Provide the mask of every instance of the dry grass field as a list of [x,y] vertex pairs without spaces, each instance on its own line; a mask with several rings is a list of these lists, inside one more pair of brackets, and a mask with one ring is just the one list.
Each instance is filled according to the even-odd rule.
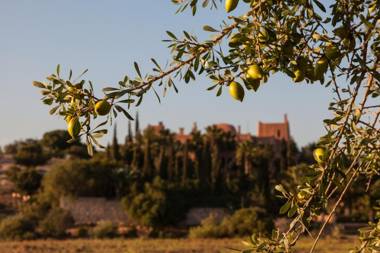
[[[120,239],[110,240],[64,240],[60,241],[54,240],[45,240],[14,242],[0,242],[0,253],[223,253],[231,252],[225,248],[232,247],[238,248],[242,247],[241,240],[235,239],[223,239],[219,240],[197,239],[145,239],[124,240]],[[346,253],[350,248],[354,247],[356,240],[353,236],[345,239],[322,239],[316,252],[341,253]],[[296,248],[295,253],[306,253],[310,248],[312,241],[308,239],[302,239]]]

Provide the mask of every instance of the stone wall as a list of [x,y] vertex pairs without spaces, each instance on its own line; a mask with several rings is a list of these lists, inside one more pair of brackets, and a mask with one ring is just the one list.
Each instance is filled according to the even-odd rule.
[[[135,223],[130,219],[129,220],[126,213],[123,209],[119,200],[108,200],[104,198],[85,198],[83,197],[74,199],[66,198],[62,198],[60,201],[60,207],[65,210],[69,211],[73,216],[76,225],[92,225],[103,220],[111,221],[116,224],[131,224]],[[212,215],[214,215],[216,219],[220,221],[230,213],[225,208],[205,208],[191,208],[188,212],[185,219],[178,224],[181,226],[195,226],[200,225],[202,220]]]
[[130,223],[130,222],[126,213],[122,208],[121,204],[119,200],[108,200],[104,198],[93,198],[89,197],[85,198],[81,198],[74,199],[66,198],[62,198],[60,201],[60,207],[65,210],[69,211],[73,217],[76,225],[91,225],[103,220],[111,221],[116,224],[126,224]]

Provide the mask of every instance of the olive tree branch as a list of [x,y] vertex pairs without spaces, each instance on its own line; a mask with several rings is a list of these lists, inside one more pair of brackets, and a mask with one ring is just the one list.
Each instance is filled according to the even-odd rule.
[[[356,178],[357,175],[364,163],[362,165],[357,167],[357,168],[353,173],[339,197],[333,208],[330,212],[327,218],[319,231],[319,232],[316,238],[310,251],[310,253],[313,253],[316,246],[319,240],[319,239],[323,232],[327,224],[330,220],[333,214],[335,213],[336,209],[341,202],[344,196],[348,190],[352,183]],[[363,146],[358,152],[356,156],[349,169],[350,170],[352,169],[359,159],[364,150]],[[372,124],[373,127],[375,125],[379,117],[380,113],[380,110],[377,114]],[[368,168],[372,163],[372,161],[366,164],[366,168]],[[331,198],[332,193],[338,188],[335,188],[330,195]]]
[[[369,74],[368,82],[367,83],[367,87],[362,101],[360,104],[359,110],[360,112],[360,116],[358,120],[358,122],[360,122],[360,118],[362,114],[362,112],[367,100],[370,93],[371,88],[373,83],[373,75],[371,74]],[[329,184],[326,188],[326,189],[325,193],[327,194],[329,192],[330,188],[332,185],[332,180],[330,180]],[[328,195],[328,199],[330,198],[337,188],[336,186],[335,189]],[[352,168],[349,168],[346,173],[345,175],[348,175],[351,169]],[[344,177],[342,180],[338,183],[342,183],[344,181]]]
[[[199,51],[192,54],[188,59],[177,64],[172,67],[166,71],[159,74],[155,76],[150,76],[147,81],[142,82],[140,85],[126,89],[120,91],[125,94],[130,93],[137,91],[141,91],[141,94],[145,92],[152,86],[154,82],[158,81],[173,73],[187,65],[191,64],[196,58],[207,52],[212,49],[214,45],[218,44],[222,39],[238,26],[239,23],[235,21],[234,23],[227,27],[223,29],[219,35],[210,42],[211,46],[207,44],[204,44],[200,46],[198,45],[200,49]],[[251,10],[249,13],[253,11]]]
[[[362,82],[361,80],[363,80],[365,76],[365,72],[363,71],[361,75],[361,77],[357,83],[357,84],[352,95],[350,103],[347,109],[346,110],[345,117],[344,121],[340,127],[338,135],[335,143],[330,154],[324,169],[322,173],[322,178],[325,173],[327,169],[331,164],[331,162],[335,156],[336,153],[340,142],[344,134],[344,130],[349,119],[352,109],[354,105],[360,89]],[[364,62],[366,62],[367,56],[368,42],[367,35],[372,31],[368,31],[366,37],[365,35],[366,39],[362,44],[362,57]]]
[[[352,182],[355,180],[357,174],[358,174],[360,167],[360,165],[354,172],[347,183],[344,189],[340,195],[333,208],[330,212],[327,218],[320,229],[318,234],[313,243],[310,253],[313,253],[320,238],[326,226],[330,220],[333,214],[335,213],[336,209],[341,202],[344,196],[350,187]],[[354,160],[353,165],[358,159],[363,150],[361,150],[356,157],[355,162]]]

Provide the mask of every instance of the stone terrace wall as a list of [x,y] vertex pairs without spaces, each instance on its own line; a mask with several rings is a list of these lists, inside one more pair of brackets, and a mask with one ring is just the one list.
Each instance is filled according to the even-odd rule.
[[65,210],[69,211],[72,215],[75,221],[75,225],[91,225],[103,220],[111,221],[116,224],[120,224],[121,223],[125,224],[129,223],[128,217],[125,211],[123,210],[119,200],[108,200],[104,198],[79,198],[75,199],[63,198],[60,201],[60,207]]
[[[69,211],[73,216],[76,225],[92,225],[103,220],[111,221],[116,224],[131,224],[135,223],[130,219],[129,220],[126,213],[123,209],[119,200],[108,200],[104,198],[82,198],[75,198],[77,199],[63,198],[60,201],[60,207],[65,210]],[[202,220],[213,214],[218,221],[220,221],[230,213],[224,208],[206,208],[191,208],[188,212],[185,219],[178,224],[181,226],[195,226],[200,225]]]

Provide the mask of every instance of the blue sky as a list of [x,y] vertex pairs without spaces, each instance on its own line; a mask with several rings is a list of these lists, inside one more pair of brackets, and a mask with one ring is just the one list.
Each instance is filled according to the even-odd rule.
[[[59,128],[65,128],[65,123],[61,118],[48,116],[49,108],[41,103],[38,90],[31,85],[33,80],[42,80],[55,69],[56,64],[61,64],[63,70],[73,69],[77,74],[88,67],[87,78],[93,81],[98,90],[106,86],[115,85],[126,73],[134,75],[133,62],[138,61],[143,71],[148,71],[151,66],[149,59],[153,57],[163,64],[170,58],[166,45],[161,40],[166,38],[166,29],[178,33],[185,29],[201,38],[207,38],[208,34],[202,31],[202,26],[206,24],[217,27],[220,21],[228,17],[221,8],[217,11],[202,10],[197,16],[193,17],[188,13],[175,15],[176,7],[171,4],[169,0],[115,0],[111,1],[91,0],[32,0],[1,0],[0,7],[0,94],[0,146],[19,139],[32,138],[40,138],[44,132]],[[180,126],[189,131],[194,121],[202,128],[213,123],[227,122],[236,125],[241,125],[243,132],[256,133],[258,121],[282,121],[284,112],[288,114],[292,135],[300,146],[317,139],[324,133],[322,120],[329,115],[327,108],[332,95],[331,90],[318,85],[294,84],[286,75],[276,74],[256,93],[248,93],[243,103],[232,100],[226,91],[221,97],[215,97],[215,92],[205,91],[211,82],[206,78],[202,77],[190,84],[178,83],[179,93],[169,92],[160,105],[153,94],[148,94],[139,109],[141,126],[162,121],[170,128],[176,131]],[[121,118],[118,122],[119,136],[123,137],[126,132],[127,121]],[[104,138],[103,143],[107,142],[109,138]]]

